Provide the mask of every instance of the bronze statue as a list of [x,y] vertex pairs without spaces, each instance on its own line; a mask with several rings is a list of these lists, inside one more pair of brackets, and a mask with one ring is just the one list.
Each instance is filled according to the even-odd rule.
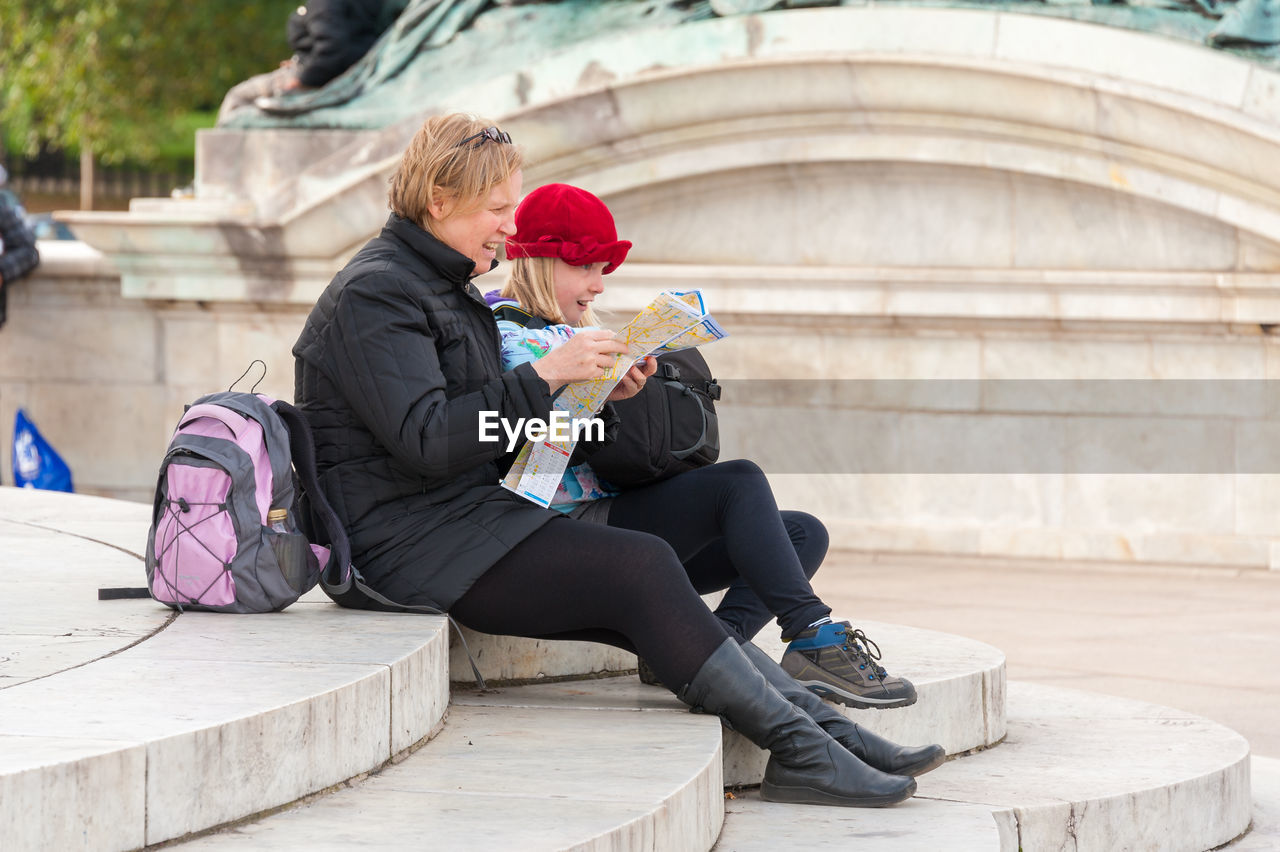
[[[434,94],[469,82],[457,63],[487,64],[497,71],[513,71],[575,41],[605,37],[639,27],[679,25],[707,19],[814,6],[864,5],[866,0],[612,0],[607,3],[572,0],[405,0],[403,12],[367,53],[346,72],[319,89],[256,99],[259,118],[238,116],[232,125],[281,125],[362,126],[379,125],[407,97],[430,99]],[[1162,31],[1148,11],[1177,19],[1177,36],[1200,33],[1207,44],[1247,53],[1262,51],[1260,59],[1274,65],[1274,51],[1264,49],[1280,43],[1280,0],[1081,0],[1074,4],[1060,4],[1064,15],[1123,26]],[[973,0],[954,0],[952,6],[1015,9],[1029,0],[999,0],[995,3]],[[520,32],[522,37],[499,54],[490,40],[494,32]],[[359,99],[370,118],[341,117],[343,106]],[[411,65],[416,65],[412,91],[407,85],[385,91]],[[468,32],[484,17],[486,39]],[[434,62],[426,56],[448,46],[447,56]],[[554,14],[540,14],[532,7],[555,6]],[[308,119],[306,114],[330,109],[324,116]],[[1154,6],[1158,8],[1125,10],[1127,6]],[[1212,28],[1207,19],[1222,18]]]

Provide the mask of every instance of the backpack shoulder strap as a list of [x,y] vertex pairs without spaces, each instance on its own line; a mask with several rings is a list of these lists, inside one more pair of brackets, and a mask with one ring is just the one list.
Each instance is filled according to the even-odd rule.
[[403,604],[388,599],[366,585],[363,578],[351,563],[350,543],[343,526],[319,485],[315,459],[315,449],[309,426],[301,412],[288,403],[278,400],[272,403],[272,407],[288,427],[290,446],[293,463],[309,499],[312,513],[316,520],[323,525],[330,541],[331,557],[320,579],[321,584],[330,596],[347,594],[353,588],[384,605],[398,609],[445,616],[454,628],[467,656],[481,690],[487,689],[487,685],[470,653],[459,627],[448,614],[433,607]]
[[513,302],[503,302],[492,308],[495,319],[501,321],[508,321],[525,328],[538,329],[547,327],[548,323],[544,320],[523,309]]
[[277,400],[271,405],[288,427],[290,449],[294,467],[306,491],[314,517],[323,526],[331,547],[332,555],[321,577],[321,582],[328,588],[332,587],[340,593],[351,586],[351,554],[349,541],[343,526],[319,485],[315,459],[315,449],[309,426],[302,414],[289,403]]

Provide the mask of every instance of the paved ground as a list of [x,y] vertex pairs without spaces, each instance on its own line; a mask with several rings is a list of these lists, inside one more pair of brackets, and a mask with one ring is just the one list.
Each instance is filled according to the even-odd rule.
[[[992,644],[1006,652],[1008,679],[1063,686],[1149,701],[1190,711],[1228,725],[1249,739],[1254,754],[1280,758],[1280,572],[1038,563],[989,559],[886,556],[833,553],[815,579],[815,587],[839,617],[873,619],[957,633]],[[893,672],[893,648],[882,648],[888,671]]]

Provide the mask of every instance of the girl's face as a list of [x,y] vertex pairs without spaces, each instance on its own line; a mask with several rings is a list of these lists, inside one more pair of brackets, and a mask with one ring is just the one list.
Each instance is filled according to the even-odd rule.
[[580,266],[571,265],[557,257],[554,266],[554,287],[556,300],[566,323],[575,326],[579,324],[584,313],[595,298],[604,291],[603,278],[603,269],[607,266],[607,262],[598,262]]

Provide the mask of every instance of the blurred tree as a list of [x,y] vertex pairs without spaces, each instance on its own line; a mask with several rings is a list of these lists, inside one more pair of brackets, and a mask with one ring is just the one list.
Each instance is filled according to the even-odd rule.
[[222,0],[206,4],[173,0],[0,0],[0,121],[9,140],[30,156],[43,146],[90,153],[100,162],[153,162],[180,115],[196,109],[215,109],[227,89],[239,80],[274,66],[288,54],[285,25],[298,0]]

